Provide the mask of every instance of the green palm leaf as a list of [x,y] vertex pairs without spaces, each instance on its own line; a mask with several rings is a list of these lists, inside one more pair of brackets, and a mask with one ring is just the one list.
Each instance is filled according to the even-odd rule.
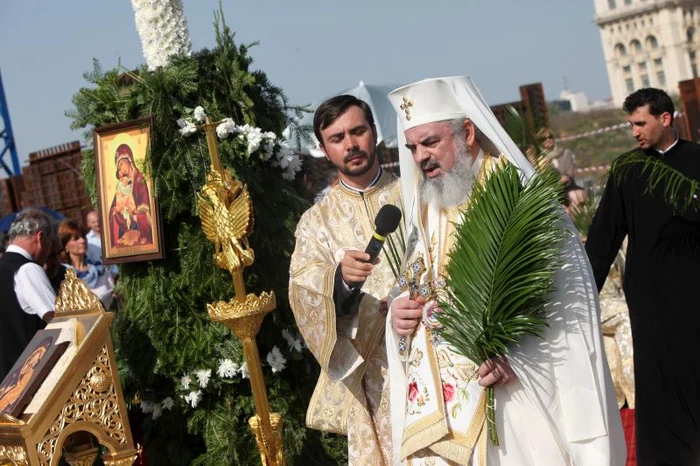
[[[506,354],[509,346],[525,335],[539,335],[546,322],[543,311],[546,295],[552,290],[554,273],[559,263],[560,244],[565,234],[559,219],[559,176],[550,171],[536,175],[527,183],[521,182],[517,168],[509,164],[499,164],[494,172],[474,188],[470,205],[461,215],[460,224],[456,227],[455,240],[446,269],[447,285],[439,299],[442,312],[437,317],[442,327],[439,331],[442,338],[459,353],[478,363],[495,356]],[[489,429],[493,443],[498,444],[493,415],[493,389],[489,387]]]
[[660,158],[647,155],[640,150],[636,149],[620,156],[613,164],[611,171],[617,183],[622,184],[632,168],[641,166],[641,173],[647,177],[645,194],[655,192],[658,188],[663,189],[664,201],[680,212],[691,208],[696,211],[700,210],[700,182],[690,178],[666,163]]

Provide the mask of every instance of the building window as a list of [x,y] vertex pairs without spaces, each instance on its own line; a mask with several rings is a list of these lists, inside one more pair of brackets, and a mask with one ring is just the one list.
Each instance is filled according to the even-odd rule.
[[646,74],[642,75],[641,74],[642,87],[646,88],[650,87],[650,85],[649,76]]
[[633,51],[635,53],[642,53],[643,51],[642,45],[640,41],[635,39],[630,42],[630,47]]
[[614,0],[608,0],[608,4],[610,9],[615,9],[616,7],[616,1]]
[[662,58],[658,58],[654,59],[654,64],[656,68],[660,68],[663,66],[663,62]]
[[661,86],[665,86],[666,84],[666,80],[664,71],[658,71],[657,74],[657,80],[659,85]]
[[642,63],[638,63],[638,67],[640,72],[645,72],[647,70],[647,66],[646,62],[640,62]]
[[626,49],[624,45],[620,43],[619,43],[615,45],[615,52],[618,57],[625,56],[627,53]]
[[694,41],[694,32],[695,32],[693,27],[689,27],[687,31],[687,40],[690,44],[691,43]]
[[634,83],[632,78],[627,78],[625,81],[627,89],[627,92],[630,93],[634,92]]
[[647,48],[651,49],[655,49],[659,47],[658,41],[655,36],[651,35],[650,35],[645,40]]
[[630,5],[632,4],[632,0],[624,0],[624,4],[626,5]]
[[631,67],[630,65],[626,65],[625,67],[624,65],[622,69],[624,74],[627,75],[631,73]]

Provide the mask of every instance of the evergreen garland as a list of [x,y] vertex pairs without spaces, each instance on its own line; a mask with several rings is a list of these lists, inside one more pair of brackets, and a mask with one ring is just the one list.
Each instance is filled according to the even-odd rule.
[[[282,90],[270,83],[264,72],[251,70],[249,46],[237,45],[221,13],[215,15],[216,47],[185,57],[172,57],[170,66],[149,71],[145,66],[136,71],[117,69],[104,72],[96,60],[92,71],[84,76],[91,86],[79,90],[73,97],[72,129],[84,129],[87,141],[92,142],[92,128],[152,115],[150,173],[162,216],[165,260],[122,265],[116,292],[124,298],[124,307],[115,320],[113,335],[122,385],[129,406],[133,431],[142,430],[145,450],[150,464],[187,465],[259,464],[259,454],[247,420],[255,412],[249,381],[237,376],[227,379],[216,374],[221,359],[242,363],[242,348],[236,337],[222,325],[210,323],[205,304],[218,300],[229,300],[235,295],[230,275],[213,264],[213,245],[206,240],[197,213],[196,194],[203,185],[210,162],[205,140],[201,132],[187,137],[179,135],[177,120],[201,105],[214,120],[231,116],[237,125],[249,124],[280,135],[288,123],[287,112],[300,110],[288,106]],[[221,163],[248,186],[255,208],[255,229],[249,240],[256,253],[256,263],[245,271],[246,287],[251,292],[275,290],[278,308],[264,320],[258,339],[272,411],[281,413],[284,423],[284,445],[288,464],[334,464],[347,462],[347,444],[344,438],[307,430],[304,424],[305,413],[319,369],[308,350],[294,351],[282,336],[283,329],[294,335],[298,334],[287,299],[288,273],[296,223],[309,204],[299,195],[305,191],[301,184],[284,181],[278,169],[255,153],[251,155],[236,137],[219,141]],[[194,410],[183,398],[182,377],[199,369],[211,369],[211,378]],[[82,162],[83,177],[94,206],[96,202],[93,150],[86,150]],[[274,374],[264,360],[274,345],[280,349],[287,360],[287,368]],[[171,410],[164,409],[157,419],[144,408],[170,397],[175,403]],[[198,380],[192,375],[191,386],[198,390]]]

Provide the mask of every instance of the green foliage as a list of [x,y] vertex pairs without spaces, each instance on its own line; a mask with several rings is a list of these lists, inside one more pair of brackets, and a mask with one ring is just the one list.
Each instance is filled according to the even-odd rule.
[[[521,182],[517,168],[509,164],[500,164],[484,182],[475,186],[469,206],[462,214],[455,233],[455,244],[450,252],[446,271],[447,291],[440,298],[441,313],[436,316],[441,325],[440,336],[462,354],[478,364],[488,359],[508,352],[508,345],[517,342],[523,335],[539,335],[546,321],[542,311],[545,297],[551,290],[563,233],[562,227],[558,227],[560,211],[557,201],[560,190],[558,176],[551,172],[535,175],[526,185]],[[493,402],[487,414],[493,444],[498,444],[494,423]],[[493,392],[491,388],[487,393],[492,402]]]
[[[216,374],[221,358],[243,363],[240,341],[224,326],[209,322],[205,304],[234,297],[231,276],[213,265],[213,246],[204,237],[197,212],[196,194],[203,185],[210,162],[204,137],[199,133],[186,137],[179,134],[177,120],[201,105],[214,120],[231,116],[236,124],[249,124],[279,135],[286,126],[290,109],[281,90],[269,82],[264,72],[252,70],[248,46],[235,44],[233,35],[219,13],[215,17],[217,47],[185,57],[173,58],[169,66],[155,70],[102,70],[98,61],[85,77],[90,86],[79,90],[73,97],[72,128],[85,130],[88,142],[95,127],[151,116],[153,120],[148,173],[152,178],[162,217],[165,260],[121,265],[117,292],[124,298],[124,306],[113,327],[122,385],[135,419],[144,419],[134,430],[142,432],[149,464],[198,465],[259,464],[259,455],[246,419],[255,413],[249,381],[238,376],[226,379]],[[250,154],[239,139],[232,137],[219,142],[221,160],[234,176],[247,184],[255,207],[255,230],[249,241],[257,254],[255,264],[244,273],[249,292],[275,290],[278,308],[264,321],[258,340],[262,361],[274,345],[279,348],[287,360],[287,368],[276,374],[263,364],[272,410],[281,413],[284,420],[284,440],[288,464],[334,464],[348,460],[346,439],[308,431],[304,425],[305,411],[319,370],[309,351],[293,352],[281,336],[282,329],[297,334],[287,297],[289,259],[294,246],[294,228],[307,203],[301,198],[302,185],[282,180],[280,169],[263,160],[257,152]],[[191,389],[182,388],[180,378],[201,369],[212,369],[212,376],[195,410],[181,396],[200,388],[194,375]],[[93,151],[86,151],[81,165],[90,198],[96,202]],[[145,402],[159,403],[169,396],[176,404],[156,419],[139,411]]]
[[660,158],[649,156],[639,150],[635,149],[619,157],[611,167],[611,173],[620,184],[626,176],[630,176],[633,169],[640,175],[645,176],[647,181],[645,193],[655,193],[659,189],[663,190],[661,194],[666,202],[678,211],[684,211],[688,209],[700,210],[700,182],[692,179],[667,164]]

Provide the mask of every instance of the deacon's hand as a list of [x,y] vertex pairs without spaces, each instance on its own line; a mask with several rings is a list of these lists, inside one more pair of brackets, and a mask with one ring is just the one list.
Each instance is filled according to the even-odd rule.
[[368,262],[370,257],[369,254],[362,251],[352,250],[347,250],[343,258],[340,263],[342,279],[346,284],[350,285],[354,283],[364,282],[368,278],[371,273],[374,265]]
[[492,386],[501,387],[509,383],[514,380],[517,380],[517,376],[511,367],[509,361],[504,357],[495,357],[487,360],[481,365],[478,371],[478,375],[480,376],[479,385],[486,387]]
[[425,300],[419,297],[417,300],[412,300],[407,296],[401,296],[394,300],[391,307],[391,316],[392,326],[395,332],[400,336],[408,336],[414,333],[420,322],[422,317],[422,312]]

